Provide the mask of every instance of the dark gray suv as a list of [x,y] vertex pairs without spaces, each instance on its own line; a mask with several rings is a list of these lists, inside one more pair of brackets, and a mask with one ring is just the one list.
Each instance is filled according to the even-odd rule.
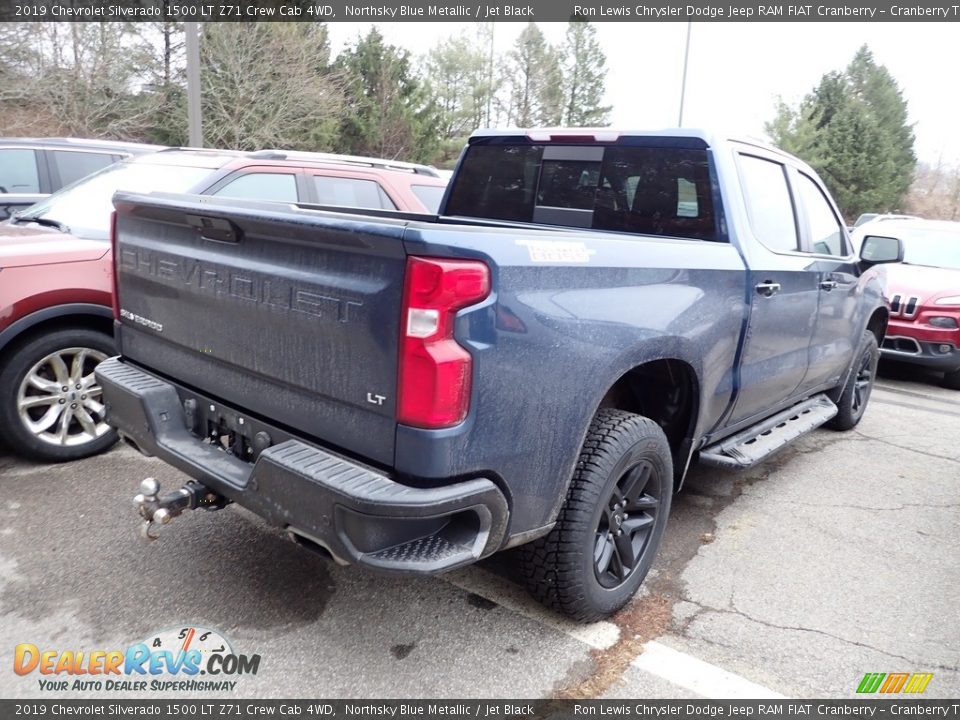
[[67,138],[0,138],[0,221],[44,198],[51,193],[113,163],[128,157],[160,150],[161,146],[143,144]]

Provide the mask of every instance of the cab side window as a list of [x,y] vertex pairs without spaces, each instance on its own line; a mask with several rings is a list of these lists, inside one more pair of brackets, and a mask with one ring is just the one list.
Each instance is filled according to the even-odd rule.
[[837,256],[848,255],[843,228],[820,189],[813,180],[800,172],[798,184],[798,193],[806,211],[810,232],[810,240],[812,253]]

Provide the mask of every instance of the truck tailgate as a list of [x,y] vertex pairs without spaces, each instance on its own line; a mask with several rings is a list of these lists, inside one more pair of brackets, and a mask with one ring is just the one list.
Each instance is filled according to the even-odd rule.
[[214,199],[196,196],[117,194],[116,261],[119,315],[118,342],[125,359],[218,398],[233,409],[265,417],[292,430],[384,464],[393,463],[398,339],[404,275],[403,220],[378,219],[369,223],[361,216],[303,210],[292,214],[288,206]]

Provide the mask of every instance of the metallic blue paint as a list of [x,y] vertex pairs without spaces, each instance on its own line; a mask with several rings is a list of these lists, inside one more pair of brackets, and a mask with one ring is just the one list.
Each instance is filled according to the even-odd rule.
[[[281,386],[264,367],[244,372],[243,346],[218,345],[210,358],[182,345],[163,351],[164,336],[147,338],[144,329],[123,329],[123,353],[142,366],[166,373],[252,413],[272,417],[268,408],[312,387],[284,416],[289,430],[385,468],[403,483],[426,485],[482,476],[497,482],[510,504],[510,537],[548,526],[556,517],[591,419],[605,395],[623,375],[648,362],[669,359],[687,366],[695,378],[695,417],[674,464],[686,468],[691,453],[809,396],[842,385],[871,314],[887,311],[878,274],[862,270],[855,257],[833,258],[806,252],[772,253],[753,237],[737,166],[738,152],[766,157],[816,177],[805,164],[772,148],[681,130],[660,137],[662,144],[709,147],[717,208],[721,209],[722,242],[700,241],[405,214],[392,219],[225,200],[124,195],[119,200],[121,244],[155,245],[162,239],[166,253],[187,245],[222,264],[238,263],[235,246],[196,245],[181,216],[190,213],[228,218],[257,242],[243,252],[247,266],[271,256],[271,272],[294,272],[275,257],[308,259],[313,252],[326,253],[330,287],[352,287],[369,309],[348,332],[337,333],[341,356],[356,364],[331,369],[348,386],[347,372],[379,384],[394,367],[398,306],[379,302],[365,280],[396,289],[399,277],[359,277],[352,269],[376,256],[384,273],[402,272],[398,256],[408,254],[481,259],[491,267],[493,293],[486,301],[458,313],[456,335],[473,356],[471,412],[463,424],[445,430],[424,430],[395,424],[395,437],[386,442],[383,412],[337,394],[337,385],[290,381],[301,354],[305,321],[280,314],[271,326],[249,314],[244,319],[264,337],[279,328],[293,345],[293,354],[263,351],[262,362],[277,363],[289,377]],[[169,286],[153,298],[129,295],[138,287],[121,274],[121,300],[171,323],[177,295]],[[585,254],[579,262],[545,262],[531,254],[530,243],[579,242]],[[234,324],[234,336],[243,333],[244,314],[228,321],[226,299],[201,301],[208,316]],[[377,345],[390,358],[359,363],[358,349]],[[755,284],[768,281],[781,283],[782,292],[767,299],[754,291]],[[470,142],[515,142],[515,133],[486,133]],[[205,331],[224,344],[232,334],[203,320]],[[311,326],[316,343],[335,337],[318,325]],[[230,384],[244,377],[244,392],[231,395]],[[832,291],[820,289],[825,279],[838,282]],[[178,337],[191,336],[185,329],[173,327]]]

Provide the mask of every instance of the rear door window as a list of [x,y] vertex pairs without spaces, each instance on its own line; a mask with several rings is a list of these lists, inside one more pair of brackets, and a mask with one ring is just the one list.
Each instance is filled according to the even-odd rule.
[[740,155],[741,178],[748,207],[751,228],[755,237],[768,248],[775,251],[796,251],[798,247],[798,237],[794,210],[783,164],[752,156]]
[[48,151],[52,155],[54,164],[59,174],[61,186],[66,186],[97,171],[114,163],[116,159],[115,155],[103,153],[72,151],[55,151]]
[[35,150],[27,148],[5,148],[0,150],[0,193],[19,194],[35,194],[40,193],[38,168]]
[[718,223],[714,207],[709,161],[706,149],[591,145],[477,145],[470,148],[457,176],[445,212],[453,215],[685,238],[718,240]]
[[253,172],[239,176],[214,192],[216,196],[254,200],[286,202],[298,202],[296,179],[295,175],[290,173],[271,173]]
[[347,207],[396,210],[396,206],[378,183],[371,180],[343,177],[315,175],[314,180],[319,204],[332,206]]

